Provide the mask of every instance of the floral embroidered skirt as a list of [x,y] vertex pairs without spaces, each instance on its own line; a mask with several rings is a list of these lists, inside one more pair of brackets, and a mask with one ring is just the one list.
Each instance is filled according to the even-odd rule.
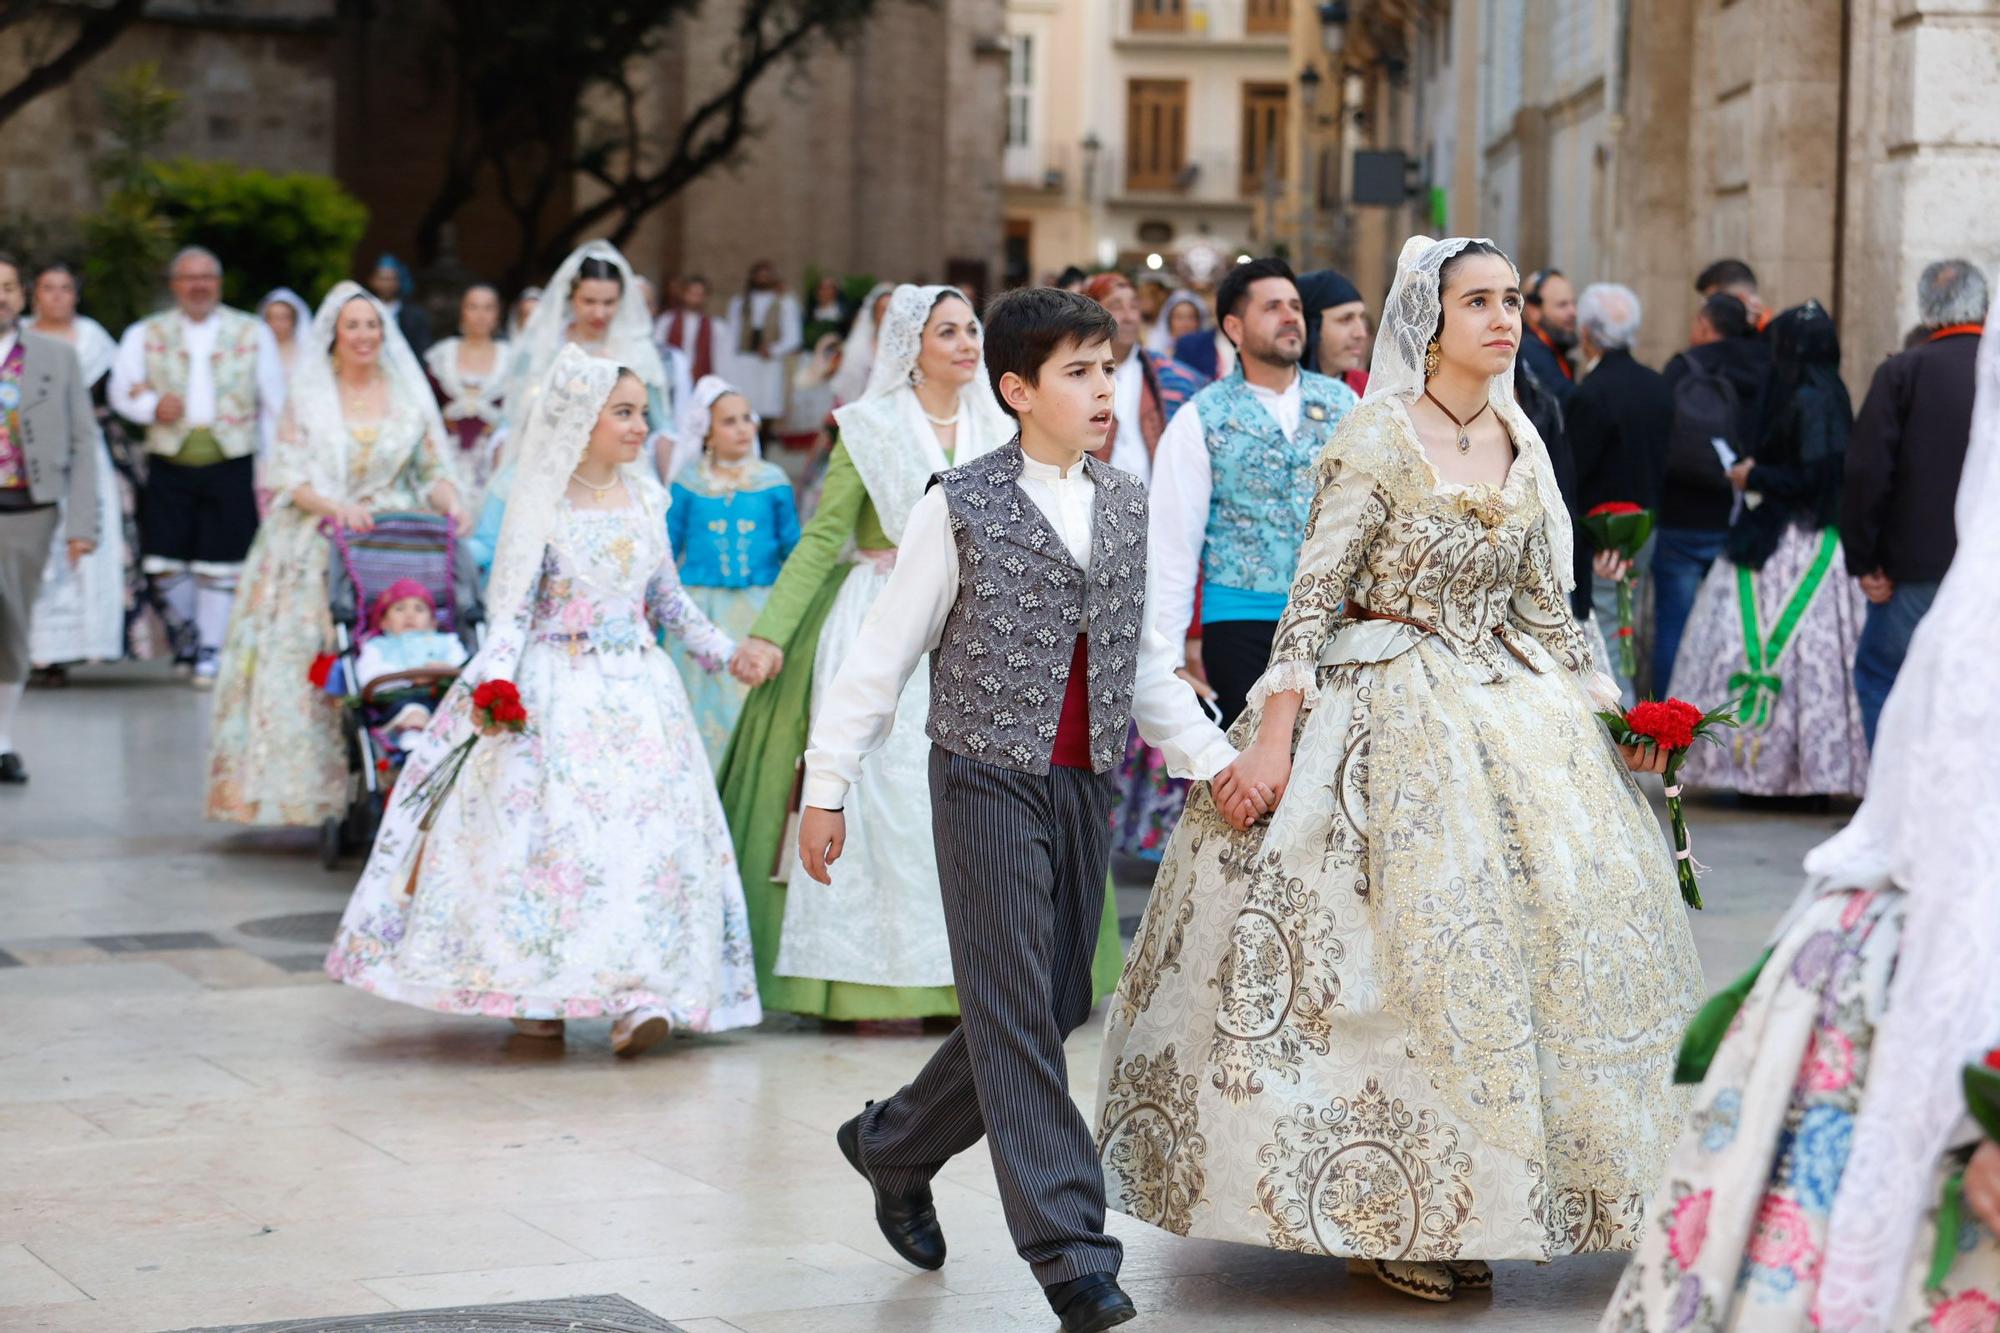
[[1717,559],[1700,590],[1677,656],[1671,693],[1708,710],[1747,693],[1751,712],[1738,729],[1723,732],[1722,745],[1699,744],[1689,754],[1680,773],[1690,786],[1728,789],[1756,796],[1865,795],[1869,756],[1853,674],[1856,647],[1865,617],[1865,600],[1856,582],[1848,577],[1836,534],[1821,566],[1823,534],[1792,527],[1762,569],[1750,573],[1760,653],[1768,649],[1796,603],[1779,655],[1753,671],[1747,655],[1741,570],[1726,559]]
[[[1207,784],[1197,784],[1167,853],[1107,1020],[1096,1131],[1110,1206],[1175,1233],[1322,1254],[1408,1259],[1532,1259],[1632,1247],[1686,1102],[1669,1081],[1680,1036],[1701,995],[1700,970],[1661,828],[1572,677],[1507,662],[1499,682],[1486,681],[1434,639],[1386,660],[1321,669],[1321,697],[1299,722],[1290,787],[1269,821],[1239,835],[1217,816]],[[1245,744],[1256,709],[1233,732]]]
[[[1903,929],[1905,903],[1901,893],[1846,890],[1827,894],[1811,905],[1781,938],[1715,1057],[1654,1205],[1654,1219],[1601,1324],[1602,1333],[1785,1333],[1819,1328],[1814,1309],[1829,1218],[1841,1183]],[[1966,1211],[1956,1259],[1938,1293],[1923,1290],[1935,1243],[1935,1217],[1928,1217],[1913,1246],[1904,1294],[1888,1327],[1896,1333],[1989,1333],[2000,1326],[2000,1243]],[[1969,1144],[1954,1149],[1938,1164],[1935,1197],[1946,1175],[1962,1166]]]
[[1113,813],[1112,844],[1115,851],[1157,862],[1163,855],[1172,830],[1185,809],[1189,782],[1169,776],[1164,755],[1144,742],[1134,725],[1130,730],[1125,758],[1119,772],[1121,799]]

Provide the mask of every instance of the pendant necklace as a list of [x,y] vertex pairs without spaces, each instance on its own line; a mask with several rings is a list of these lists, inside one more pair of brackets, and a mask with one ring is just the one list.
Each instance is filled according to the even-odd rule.
[[1472,422],[1477,420],[1491,405],[1487,402],[1482,402],[1478,410],[1464,421],[1460,421],[1453,412],[1439,400],[1426,388],[1423,396],[1433,402],[1453,423],[1458,429],[1456,446],[1461,455],[1470,453],[1471,443],[1467,429]]
[[597,485],[582,477],[579,470],[572,471],[571,478],[594,494],[593,504],[601,502],[601,497],[608,493],[619,485],[620,481],[618,474],[614,472],[612,480],[608,483],[602,486]]

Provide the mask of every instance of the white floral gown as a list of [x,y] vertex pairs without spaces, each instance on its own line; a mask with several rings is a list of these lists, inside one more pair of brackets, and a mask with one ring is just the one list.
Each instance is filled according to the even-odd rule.
[[[1527,1259],[1632,1247],[1686,1102],[1670,1085],[1676,1044],[1700,997],[1700,971],[1662,830],[1574,677],[1592,664],[1554,575],[1526,440],[1503,488],[1440,485],[1398,403],[1358,408],[1328,448],[1307,540],[1266,676],[1233,738],[1244,744],[1270,691],[1304,689],[1289,789],[1268,821],[1239,835],[1217,816],[1207,784],[1198,784],[1166,856],[1106,1023],[1097,1136],[1111,1206],[1176,1233],[1323,1254],[1406,1260]],[[1424,623],[1347,619],[1349,603]]]
[[[637,502],[617,512],[565,509],[531,604],[513,625],[501,625],[453,690],[407,765],[326,965],[335,979],[405,1003],[458,1013],[530,1018],[586,1018],[657,1008],[682,1030],[715,1031],[755,1024],[761,1018],[745,909],[730,837],[684,686],[652,628],[677,636],[705,667],[719,670],[733,646],[695,607],[680,584],[656,505]],[[471,729],[470,694],[477,682],[513,679],[528,715],[527,731],[477,741],[427,835],[405,797]]]

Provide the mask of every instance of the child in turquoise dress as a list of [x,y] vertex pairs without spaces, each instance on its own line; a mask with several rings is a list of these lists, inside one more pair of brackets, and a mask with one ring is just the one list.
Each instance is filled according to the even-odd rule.
[[[698,382],[679,424],[683,447],[698,441],[700,451],[676,472],[667,522],[669,538],[684,587],[704,614],[733,639],[740,640],[759,617],[786,557],[799,540],[800,525],[791,484],[783,470],[763,460],[758,442],[759,420],[743,394],[717,375]],[[734,729],[748,689],[728,675],[690,669],[677,661],[689,690],[694,713],[711,767],[719,764]]]

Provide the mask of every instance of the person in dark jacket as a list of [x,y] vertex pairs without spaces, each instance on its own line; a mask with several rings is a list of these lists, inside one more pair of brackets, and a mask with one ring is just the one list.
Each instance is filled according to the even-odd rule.
[[1851,668],[1866,603],[1842,560],[1837,527],[1844,463],[1853,420],[1851,401],[1840,376],[1840,346],[1832,319],[1815,300],[1776,315],[1767,330],[1775,369],[1764,396],[1764,421],[1753,447],[1731,469],[1730,480],[1746,496],[1726,537],[1723,559],[1714,564],[1691,613],[1668,692],[1709,709],[1739,698],[1738,727],[1717,746],[1698,747],[1681,770],[1687,783],[1762,797],[1863,795],[1869,754]]
[[[1614,284],[1592,284],[1578,298],[1578,336],[1588,370],[1567,403],[1565,418],[1577,475],[1576,509],[1580,514],[1605,503],[1627,502],[1658,511],[1674,400],[1663,375],[1635,360],[1630,349],[1641,327],[1643,312],[1638,296],[1628,288]],[[1579,588],[1595,606],[1600,627],[1610,636],[1617,628],[1617,588],[1623,569],[1615,553],[1609,553],[1598,570],[1588,533],[1579,528],[1577,546],[1586,573],[1579,578]],[[1630,701],[1637,702],[1637,682],[1624,678],[1615,660],[1600,665],[1618,682]],[[1641,549],[1636,562],[1643,578],[1650,564],[1651,549]]]
[[1574,286],[1560,270],[1549,268],[1531,273],[1523,284],[1524,333],[1518,358],[1527,360],[1537,379],[1565,409],[1575,388],[1576,374],[1568,353],[1577,345],[1578,300]]
[[1690,347],[1669,360],[1662,373],[1674,397],[1673,423],[1660,490],[1652,569],[1655,611],[1651,682],[1657,692],[1670,680],[1685,624],[1703,579],[1722,551],[1737,503],[1738,489],[1730,480],[1729,469],[1748,454],[1764,419],[1763,396],[1773,365],[1771,343],[1753,331],[1745,304],[1735,296],[1720,293],[1707,299],[1695,317]]
[[1869,606],[1855,662],[1856,683],[1869,742],[1918,622],[1928,609],[1957,547],[1953,509],[1970,434],[1977,348],[1989,301],[1986,277],[1967,260],[1953,259],[1930,264],[1919,278],[1918,295],[1921,316],[1929,331],[1922,342],[1886,360],[1876,373],[1860,412],[1845,467],[1846,483],[1840,518],[1847,567],[1859,575]]
[[420,362],[433,340],[429,315],[415,299],[414,283],[408,267],[393,254],[384,254],[377,261],[368,278],[367,286],[385,306]]

